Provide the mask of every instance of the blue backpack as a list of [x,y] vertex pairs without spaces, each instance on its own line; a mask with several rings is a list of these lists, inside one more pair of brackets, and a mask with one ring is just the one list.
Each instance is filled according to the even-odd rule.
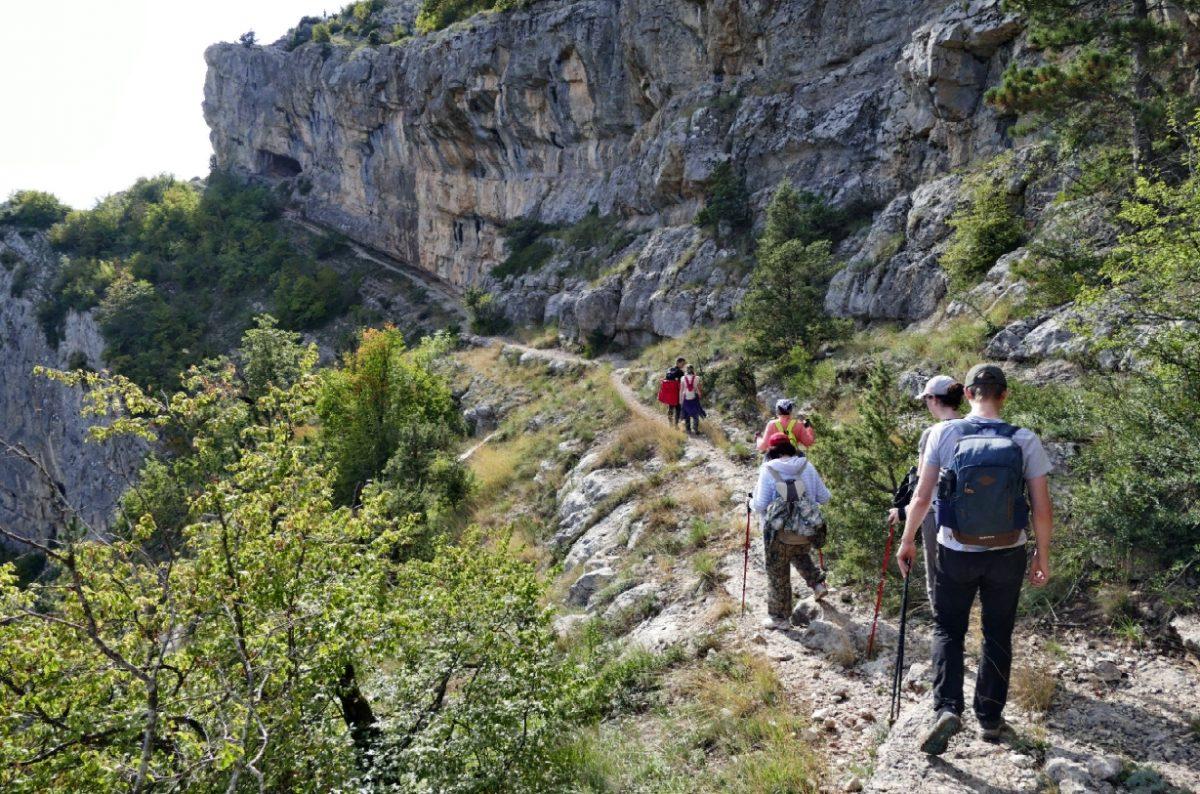
[[936,511],[938,524],[948,528],[956,540],[965,545],[988,547],[1010,546],[1018,541],[1020,534],[1028,525],[1029,508],[1027,500],[1022,450],[1013,438],[1018,428],[1004,423],[982,422],[966,419],[953,422],[962,435],[956,446],[951,464],[940,473]]

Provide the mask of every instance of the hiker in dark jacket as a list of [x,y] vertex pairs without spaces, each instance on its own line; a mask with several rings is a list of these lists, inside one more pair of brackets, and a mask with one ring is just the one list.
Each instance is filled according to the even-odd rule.
[[984,741],[999,742],[1005,735],[1003,712],[1007,699],[1012,650],[1012,638],[1021,586],[1025,577],[1028,530],[1031,522],[1036,544],[1027,576],[1032,586],[1042,587],[1050,580],[1049,556],[1053,519],[1047,476],[1052,466],[1038,437],[1030,431],[1005,424],[1000,417],[1008,394],[1007,378],[999,366],[981,364],[970,369],[964,387],[972,409],[967,419],[936,424],[927,438],[916,494],[908,507],[904,534],[896,557],[902,575],[907,576],[916,557],[915,538],[937,493],[938,548],[933,603],[934,721],[920,747],[931,756],[943,754],[951,737],[960,730],[963,709],[964,641],[976,593],[981,601],[983,638],[973,705]]
[[800,454],[785,434],[775,433],[769,440],[767,456],[761,467],[752,505],[764,528],[764,548],[768,585],[768,617],[763,627],[779,630],[787,629],[790,625],[793,598],[789,568],[794,566],[812,590],[816,600],[822,600],[828,592],[824,573],[811,557],[811,545],[787,545],[778,538],[767,536],[765,517],[772,502],[783,497],[779,492],[777,477],[786,480],[795,480],[813,502],[819,506],[829,502],[831,495],[816,469],[806,457]]
[[[682,357],[677,358],[674,366],[668,369],[664,380],[669,381],[682,381],[686,373],[686,360]],[[682,417],[682,399],[678,397],[674,403],[668,403],[668,418],[671,422],[673,426],[677,427]]]
[[[940,375],[929,378],[918,398],[922,400],[930,414],[940,422],[925,429],[919,439],[917,465],[913,468],[901,489],[905,494],[888,513],[889,524],[903,523],[906,517],[907,507],[915,493],[917,480],[924,458],[928,438],[934,428],[943,423],[960,418],[958,410],[964,400],[964,387],[949,376]],[[932,511],[921,524],[921,532],[926,580],[926,590],[929,603],[933,603],[933,585],[936,568],[937,540],[937,525]]]

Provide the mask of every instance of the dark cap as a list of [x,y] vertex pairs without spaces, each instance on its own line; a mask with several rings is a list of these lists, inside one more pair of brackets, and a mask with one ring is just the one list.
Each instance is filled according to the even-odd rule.
[[996,385],[1003,389],[1007,389],[1007,380],[1004,372],[999,366],[992,364],[977,364],[968,372],[965,382],[966,387],[985,385]]

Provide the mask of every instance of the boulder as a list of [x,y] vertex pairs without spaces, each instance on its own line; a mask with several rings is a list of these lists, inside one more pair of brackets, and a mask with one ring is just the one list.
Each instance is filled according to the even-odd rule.
[[587,571],[570,587],[566,600],[568,604],[581,607],[587,607],[595,593],[616,578],[616,572],[608,566]]

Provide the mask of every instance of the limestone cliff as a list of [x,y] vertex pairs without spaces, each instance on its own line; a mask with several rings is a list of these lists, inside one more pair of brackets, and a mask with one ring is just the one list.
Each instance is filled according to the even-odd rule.
[[[98,369],[102,366],[103,340],[92,314],[71,313],[66,319],[60,344],[52,345],[43,333],[35,310],[58,259],[41,235],[5,230],[0,235],[0,251],[10,263],[0,270],[0,439],[27,448],[55,479],[58,489],[95,531],[106,527],[113,508],[142,456],[131,444],[96,444],[86,438],[90,422],[80,415],[81,394],[34,374],[37,365],[59,368],[83,365]],[[13,456],[0,453],[0,527],[31,538],[52,537],[56,523],[50,486],[31,466]]]
[[[638,231],[690,225],[718,163],[732,159],[760,207],[782,178],[872,216],[885,227],[852,239],[843,255],[852,263],[830,286],[829,311],[862,318],[918,319],[930,313],[945,291],[935,255],[956,195],[935,178],[1006,148],[1005,126],[980,100],[1017,45],[1020,26],[1000,12],[998,0],[896,0],[740,2],[675,0],[548,0],[516,12],[482,15],[435,34],[375,47],[215,45],[208,50],[204,107],[218,163],[243,174],[286,184],[309,217],[459,285],[477,284],[505,254],[501,226],[529,215],[548,222],[575,222],[594,206]],[[493,284],[520,319],[558,321],[577,337],[598,330],[632,338],[674,335],[691,323],[726,319],[741,280],[716,251],[699,259],[685,285],[661,275],[689,264],[663,258],[660,236],[642,235],[637,266],[592,284],[551,277],[528,283]],[[652,316],[669,297],[671,319]],[[627,275],[641,280],[631,294]]]

